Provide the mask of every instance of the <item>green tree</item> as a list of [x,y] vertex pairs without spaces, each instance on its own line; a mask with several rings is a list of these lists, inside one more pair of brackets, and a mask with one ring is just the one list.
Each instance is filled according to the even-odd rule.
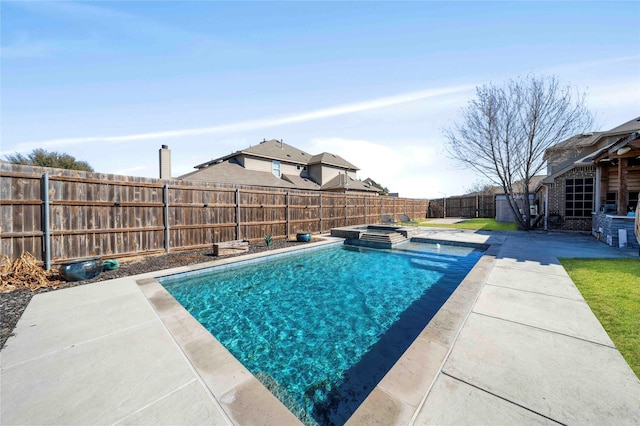
[[36,149],[27,155],[16,153],[5,157],[7,161],[13,164],[30,165],[34,166],[47,167],[94,172],[94,169],[85,161],[78,161],[72,156],[66,153],[50,152],[43,149]]
[[[561,86],[555,76],[529,76],[499,85],[491,84],[476,88],[476,96],[463,111],[461,121],[444,131],[447,142],[445,146],[449,156],[465,167],[474,170],[502,188],[519,227],[526,230],[531,229],[530,206],[529,197],[532,179],[544,166],[543,156],[546,149],[576,134],[584,132],[592,123],[592,116],[585,104],[585,97],[568,86]],[[522,199],[523,208],[521,213],[516,199]]]

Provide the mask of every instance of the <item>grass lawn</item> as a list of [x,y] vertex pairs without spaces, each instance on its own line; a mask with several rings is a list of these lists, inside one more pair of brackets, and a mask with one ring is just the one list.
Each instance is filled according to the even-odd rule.
[[424,219],[417,223],[413,223],[413,225],[428,227],[453,228],[462,229],[495,231],[493,230],[509,231],[513,231],[517,230],[517,223],[512,223],[498,222],[494,219],[490,218],[474,218],[455,224],[444,224],[430,223],[436,219]]
[[640,376],[640,259],[560,259],[562,264],[605,329],[608,334],[636,375]]

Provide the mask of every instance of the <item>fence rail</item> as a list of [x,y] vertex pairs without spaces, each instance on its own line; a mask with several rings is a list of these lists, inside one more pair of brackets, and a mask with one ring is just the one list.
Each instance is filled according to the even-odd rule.
[[253,241],[262,240],[266,234],[280,239],[300,232],[323,233],[335,227],[380,222],[382,215],[388,215],[395,221],[403,214],[413,219],[426,218],[429,200],[352,194],[247,187],[134,177],[6,164],[0,164],[0,253],[14,259],[26,250],[46,264],[93,256],[119,257],[210,247],[213,243],[242,239]]

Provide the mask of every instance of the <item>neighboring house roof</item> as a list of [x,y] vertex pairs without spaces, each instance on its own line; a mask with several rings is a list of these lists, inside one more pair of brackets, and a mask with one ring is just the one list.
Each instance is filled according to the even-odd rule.
[[[197,170],[179,177],[179,179],[238,184],[242,185],[278,187],[285,188],[315,190],[352,190],[378,193],[380,189],[347,176],[345,171],[354,172],[360,169],[340,156],[326,152],[313,156],[301,150],[276,139],[263,141],[259,144],[195,166]],[[342,169],[342,173],[322,186],[315,182],[312,178],[294,174],[283,174],[280,179],[270,172],[254,170],[243,166],[242,157],[250,157],[298,165],[310,166],[315,165],[327,166]]]
[[[239,164],[226,161],[219,163],[213,164],[208,167],[190,173],[179,177],[179,179],[212,182],[237,184],[241,185],[260,186],[291,188],[299,188],[288,180],[278,178],[270,172],[257,171],[244,168]],[[315,185],[315,189],[319,189],[319,185]]]
[[333,154],[325,152],[312,156],[308,163],[309,165],[318,164],[323,164],[336,166],[353,170],[359,170],[359,168],[338,155]]
[[[534,193],[538,190],[540,186],[542,181],[546,178],[546,175],[535,175],[531,177],[529,185],[529,193]],[[513,183],[512,188],[514,194],[524,194],[524,184],[522,180],[520,180]],[[493,186],[493,193],[496,195],[504,195],[503,187],[499,186]],[[479,194],[467,194],[470,195],[481,195]]]
[[294,185],[296,189],[320,190],[320,185],[307,178],[302,177],[298,175],[283,174],[282,179],[287,181]]
[[198,165],[194,168],[202,169],[216,163],[220,163],[230,158],[241,155],[245,155],[293,163],[306,165],[312,157],[310,154],[276,139],[266,140],[257,145],[253,146]]
[[372,186],[362,181],[354,179],[345,174],[339,174],[321,187],[321,190],[343,190],[356,191],[373,192],[378,193],[379,189]]
[[[539,189],[543,180],[545,179],[546,175],[536,175],[531,178],[529,186],[529,193],[535,192]],[[523,193],[524,185],[522,181],[518,181],[514,186],[514,191],[518,193]]]

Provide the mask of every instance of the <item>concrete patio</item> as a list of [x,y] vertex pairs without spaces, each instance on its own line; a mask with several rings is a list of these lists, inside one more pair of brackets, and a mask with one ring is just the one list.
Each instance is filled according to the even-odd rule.
[[[420,335],[349,420],[348,424],[640,424],[640,382],[621,356],[558,261],[558,257],[637,257],[637,251],[614,249],[584,234],[568,233],[479,232],[427,229],[420,236],[442,242],[490,244],[489,250]],[[208,333],[161,289],[153,277],[194,269],[188,267],[82,286],[34,296],[1,354],[0,424],[25,424],[295,424],[299,421]]]

